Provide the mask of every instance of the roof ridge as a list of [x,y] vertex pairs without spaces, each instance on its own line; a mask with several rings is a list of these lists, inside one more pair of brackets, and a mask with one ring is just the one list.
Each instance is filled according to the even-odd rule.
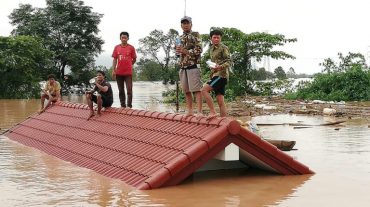
[[[218,126],[226,124],[226,125],[233,120],[226,117],[217,117],[210,119],[205,116],[200,118],[196,116],[192,115],[185,118],[183,114],[166,112],[151,111],[141,110],[143,109],[122,108],[110,107],[104,110],[106,112],[124,114],[132,116],[147,117],[158,119],[170,120],[175,121],[184,122],[185,119],[188,123],[192,123],[206,125],[214,125]],[[89,110],[89,109],[87,104],[68,102],[64,101],[60,101],[55,104],[64,107],[71,108],[84,109]]]
[[[128,128],[139,129],[143,129],[145,130],[158,132],[170,135],[180,135],[177,133],[168,131],[158,130],[156,129],[143,127],[125,124],[119,123],[110,122],[102,120],[96,119],[90,119],[90,121],[94,121],[99,122],[116,125],[130,127]],[[153,143],[150,143],[151,144],[157,146],[168,149],[179,151],[181,152],[181,150],[177,148],[172,147],[168,147],[166,146]],[[201,136],[197,136],[185,134],[181,134],[181,135],[199,140],[203,140]],[[69,115],[67,116],[63,114],[59,113],[51,112],[49,111],[48,113],[64,116],[69,117],[73,117],[81,119],[81,117],[77,116]],[[128,140],[135,141],[147,144],[149,143],[141,140],[132,139],[125,137],[121,137],[124,139]],[[54,123],[62,126],[66,126],[78,129],[85,130],[83,127],[70,126],[65,124],[62,124]],[[90,130],[92,131],[101,134],[106,134],[106,135],[118,137],[117,135],[102,132],[100,131]],[[34,117],[30,118],[35,119],[41,121],[46,121],[42,119]]]

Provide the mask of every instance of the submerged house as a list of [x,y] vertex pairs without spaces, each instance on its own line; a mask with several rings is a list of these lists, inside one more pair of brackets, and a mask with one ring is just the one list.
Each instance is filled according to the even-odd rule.
[[216,118],[209,120],[205,118],[197,119],[193,117],[184,118],[178,114],[119,108],[110,108],[103,112],[102,116],[88,119],[89,110],[87,105],[67,102],[58,102],[41,114],[34,114],[5,133],[7,137],[28,146],[33,147],[64,160],[95,171],[109,177],[119,179],[138,189],[151,189],[179,184],[191,174],[200,170],[210,170],[230,168],[251,167],[269,171],[277,174],[288,175],[296,175],[313,173],[309,168],[241,126],[236,120],[225,118]]

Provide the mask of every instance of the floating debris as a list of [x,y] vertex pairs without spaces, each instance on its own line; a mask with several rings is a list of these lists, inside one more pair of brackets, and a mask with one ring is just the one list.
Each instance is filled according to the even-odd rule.
[[337,109],[331,108],[324,108],[323,111],[323,115],[330,115],[328,116],[332,115],[335,115],[337,111],[335,110]]
[[269,143],[274,145],[275,146],[279,149],[283,151],[288,151],[293,150],[294,145],[295,147],[296,141],[286,140],[275,140],[265,139],[265,141],[269,142]]
[[312,128],[312,126],[296,126],[292,128],[295,129],[301,129],[308,128]]
[[298,126],[324,126],[335,125],[340,124],[345,122],[347,121],[334,121],[336,122],[331,122],[320,124],[311,124],[295,123],[258,123],[255,125],[260,126],[274,126],[281,125]]

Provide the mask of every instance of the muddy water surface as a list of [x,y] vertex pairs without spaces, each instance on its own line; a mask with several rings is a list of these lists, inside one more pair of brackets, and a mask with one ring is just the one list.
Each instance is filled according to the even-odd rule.
[[[370,133],[369,122],[365,119],[352,119],[339,126],[314,126],[310,128],[296,129],[289,125],[283,125],[260,127],[260,132],[265,138],[295,140],[297,143],[294,150],[287,153],[311,168],[317,174],[300,176],[281,176],[259,171],[247,170],[238,170],[196,173],[180,185],[149,191],[137,191],[119,180],[107,178],[87,169],[78,167],[34,149],[12,141],[3,136],[0,137],[0,200],[1,206],[228,206],[308,206],[368,206],[370,202],[369,194],[370,190]],[[23,120],[39,109],[39,100],[0,100],[0,129],[6,129]],[[163,86],[153,83],[135,83],[134,108],[164,111],[173,111],[172,107],[161,104],[160,90],[164,90]],[[256,123],[303,123],[315,125],[329,121],[336,121],[336,118],[283,115],[256,117],[252,120]],[[84,102],[83,97],[72,96],[63,98],[73,102]],[[148,93],[147,87],[156,88],[157,93]],[[114,102],[118,107],[118,99]],[[115,93],[115,99],[119,94]]]

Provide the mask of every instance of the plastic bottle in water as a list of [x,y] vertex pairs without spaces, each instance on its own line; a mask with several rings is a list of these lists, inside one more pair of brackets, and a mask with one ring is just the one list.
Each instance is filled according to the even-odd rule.
[[[176,48],[177,46],[181,46],[181,42],[180,38],[176,38],[175,40],[175,44]],[[180,57],[180,54],[178,53],[175,54],[177,55],[175,56]]]

